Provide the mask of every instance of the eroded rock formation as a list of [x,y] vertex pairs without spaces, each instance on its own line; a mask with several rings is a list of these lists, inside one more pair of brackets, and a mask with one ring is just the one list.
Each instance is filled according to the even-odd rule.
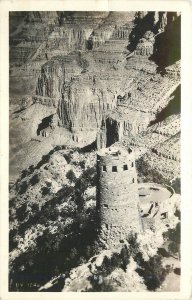
[[[165,31],[169,30],[169,26],[173,27],[178,18],[176,15],[172,15],[165,13],[146,13],[145,14],[137,13],[136,19],[134,18],[135,14],[110,13],[98,24],[92,15],[89,17],[94,19],[95,30],[88,34],[88,29],[90,22],[86,23],[87,36],[82,39],[87,39],[89,50],[82,49],[80,45],[76,45],[78,49],[85,50],[81,53],[72,53],[65,56],[61,56],[50,60],[42,67],[38,82],[36,91],[38,95],[46,96],[58,99],[58,113],[60,121],[60,125],[68,128],[76,133],[89,130],[96,132],[101,125],[101,121],[105,116],[107,111],[114,110],[117,106],[124,106],[128,108],[127,114],[136,116],[137,121],[126,121],[126,112],[122,118],[122,112],[117,112],[116,116],[117,122],[121,122],[123,127],[122,131],[125,135],[130,133],[134,135],[146,129],[146,127],[153,118],[157,111],[162,110],[167,104],[170,96],[179,83],[179,67],[166,68],[166,76],[156,75],[158,66],[152,61],[148,59],[157,54],[156,36],[164,34]],[[62,26],[69,26],[70,21],[75,24],[78,20],[83,23],[84,14],[78,15],[72,15],[62,19]],[[82,34],[75,31],[71,40],[76,41],[76,34],[79,42],[82,38]],[[130,55],[128,43],[135,44],[135,51]],[[134,110],[143,112],[143,126],[140,121],[140,116]],[[142,30],[136,40],[134,36],[142,25]],[[66,31],[60,27],[56,31],[61,33]],[[71,50],[75,49],[70,44]]]
[[[179,52],[172,58],[168,57],[169,50],[174,51],[178,48],[180,32],[180,17],[178,13],[156,12],[51,12],[31,12],[26,13],[12,13],[13,17],[10,23],[10,60],[11,64],[10,71],[10,93],[18,93],[22,87],[25,91],[25,96],[29,98],[32,105],[39,104],[43,111],[46,106],[56,113],[56,121],[51,128],[50,123],[42,132],[45,138],[50,136],[58,130],[65,128],[70,131],[70,135],[74,142],[87,144],[97,139],[98,149],[115,142],[126,141],[137,144],[137,136],[142,135],[146,130],[173,100],[173,95],[180,85],[180,62]],[[33,134],[38,131],[38,127],[44,118],[49,117],[50,113],[39,120],[36,129],[33,125]],[[17,22],[17,31],[13,28]],[[26,115],[30,108],[26,107]],[[162,52],[165,57],[162,60]]]
[[[151,282],[155,283],[153,289],[157,291],[167,271],[160,265],[158,249],[164,244],[162,233],[173,229],[178,221],[179,201],[171,198],[162,205],[155,200],[152,204],[147,190],[138,189],[143,201],[142,212],[138,206],[137,177],[140,182],[152,181],[179,187],[180,177],[180,35],[180,16],[176,13],[160,12],[47,12],[11,12],[10,18],[10,179],[12,187],[10,193],[10,290],[15,291],[68,291],[102,291],[111,289],[115,291],[137,291],[151,289]],[[127,247],[95,256],[95,250],[99,250],[99,244],[91,244],[96,239],[98,219],[100,219],[100,240],[106,248],[117,238],[117,243],[125,243]],[[136,160],[132,157],[133,151],[125,155],[106,149],[111,154],[107,155],[102,153],[103,148],[113,145],[127,150],[133,145]],[[138,232],[144,227],[138,221],[145,219],[146,235],[142,233],[136,240],[132,235],[126,243],[127,236],[132,230]],[[96,172],[96,148],[102,150],[98,156]],[[157,185],[151,184],[151,192],[157,190]],[[179,255],[179,242],[174,244]],[[26,274],[34,275],[34,279],[26,278]],[[172,212],[171,218],[166,218],[168,211]],[[151,273],[151,262],[155,271]],[[98,206],[100,213],[95,214]],[[175,230],[175,237],[180,235]]]

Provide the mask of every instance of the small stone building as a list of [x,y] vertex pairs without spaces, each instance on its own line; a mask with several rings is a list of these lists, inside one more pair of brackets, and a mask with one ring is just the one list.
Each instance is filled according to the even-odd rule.
[[97,155],[97,174],[98,178],[97,191],[97,207],[99,223],[99,235],[100,239],[111,245],[121,242],[121,240],[126,238],[131,232],[138,232],[142,230],[141,220],[139,210],[139,200],[137,178],[134,155],[133,150],[129,148],[128,151],[112,147],[110,148],[105,148],[100,150]]

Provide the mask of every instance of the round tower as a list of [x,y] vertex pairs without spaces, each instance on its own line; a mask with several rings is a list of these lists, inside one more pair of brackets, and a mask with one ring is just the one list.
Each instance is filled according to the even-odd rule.
[[98,178],[97,191],[97,205],[99,224],[99,237],[109,243],[116,243],[121,241],[121,239],[128,237],[129,234],[133,232],[139,232],[141,229],[141,219],[140,219],[138,203],[139,199],[137,179],[135,164],[134,153],[130,147],[127,152],[125,149],[105,148],[99,151],[97,155],[97,174]]

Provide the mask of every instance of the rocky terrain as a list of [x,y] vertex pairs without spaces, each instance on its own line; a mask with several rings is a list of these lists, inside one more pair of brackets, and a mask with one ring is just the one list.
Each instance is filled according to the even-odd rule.
[[[154,291],[167,290],[166,279],[173,275],[177,283],[173,288],[177,291],[179,280],[179,263],[180,223],[179,219],[180,169],[180,17],[179,13],[163,12],[58,12],[10,12],[10,291]],[[154,221],[153,230],[148,230],[143,237],[138,236],[127,240],[115,250],[104,249],[96,241],[95,215],[96,197],[96,149],[110,146],[115,143],[125,147],[131,146],[135,149],[138,178],[140,182],[155,182],[172,186],[176,192],[173,199],[172,218],[163,222]]]
[[[42,159],[37,165],[32,165],[23,171],[19,179],[10,191],[10,289],[20,291],[36,290],[83,291],[108,290],[127,291],[154,290],[160,287],[167,274],[174,270],[174,265],[178,265],[179,237],[179,221],[177,213],[180,207],[178,194],[171,198],[171,204],[167,204],[167,208],[172,213],[172,217],[163,221],[154,218],[153,230],[147,229],[144,235],[130,239],[117,249],[103,251],[103,246],[96,241],[97,231],[95,226],[96,222],[96,182],[97,182],[95,165],[96,161],[96,152],[79,149],[66,148],[65,146],[57,146],[46,155]],[[157,274],[150,270],[152,282],[139,269],[149,270],[151,263],[157,265],[161,273]],[[173,264],[169,264],[169,260],[164,263],[165,257],[173,257]],[[138,166],[139,181],[143,181],[143,175]],[[158,180],[158,172],[154,171],[152,176]],[[134,278],[129,284],[129,271]],[[116,285],[112,287],[113,280],[117,281]],[[165,251],[160,256],[157,251]],[[120,282],[122,277],[124,283]]]

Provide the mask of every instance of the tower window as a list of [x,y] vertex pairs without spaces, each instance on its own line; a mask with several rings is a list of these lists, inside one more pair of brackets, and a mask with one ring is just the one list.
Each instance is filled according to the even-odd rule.
[[117,172],[117,166],[112,166],[112,172]]
[[132,164],[132,167],[134,167],[134,163],[132,162],[131,166]]
[[128,170],[128,166],[125,164],[124,166],[123,164],[123,169],[124,171]]
[[106,208],[108,208],[108,205],[106,204],[102,205]]
[[134,177],[132,181],[134,183],[135,182]]
[[103,165],[103,170],[102,168],[103,172],[106,172],[106,167],[107,166]]

